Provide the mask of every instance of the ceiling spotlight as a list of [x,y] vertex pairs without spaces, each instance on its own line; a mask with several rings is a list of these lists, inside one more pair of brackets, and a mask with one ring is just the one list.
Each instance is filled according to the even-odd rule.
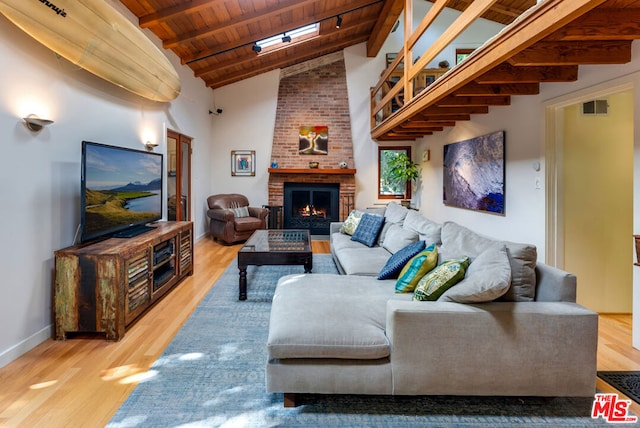
[[292,41],[291,36],[285,34],[282,38],[282,42],[284,43],[288,43]]
[[260,53],[262,49],[262,47],[257,44],[256,42],[252,47],[252,50],[257,53]]
[[342,17],[343,16],[339,15],[338,14],[336,24],[336,28],[340,28],[342,24]]

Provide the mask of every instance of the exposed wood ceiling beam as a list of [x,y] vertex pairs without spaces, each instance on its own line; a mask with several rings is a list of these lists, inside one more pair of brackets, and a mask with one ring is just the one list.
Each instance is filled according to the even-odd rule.
[[523,83],[501,84],[482,84],[471,82],[459,89],[455,93],[456,96],[472,96],[483,95],[490,96],[513,95],[535,95],[539,94],[539,83]]
[[435,103],[439,106],[503,106],[510,105],[511,101],[510,96],[458,96],[450,95]]
[[404,0],[393,0],[385,2],[385,3],[376,23],[373,29],[370,37],[367,43],[367,57],[375,57],[379,52],[382,46],[388,37],[396,22],[399,18],[404,8]]
[[578,19],[549,36],[546,40],[577,40],[581,41],[592,40],[633,40],[640,37],[640,7],[636,9],[603,9],[593,11]]
[[476,79],[476,83],[512,83],[519,82],[524,83],[547,82],[569,82],[578,80],[578,65],[560,66],[541,66],[517,67],[507,63],[502,63]]
[[223,0],[190,0],[178,5],[160,10],[154,12],[143,16],[139,18],[139,24],[141,28],[147,28],[161,23],[172,18],[177,17],[181,15],[194,13],[213,6],[217,3],[223,4]]
[[529,48],[517,54],[510,59],[509,63],[516,66],[545,65],[602,64],[621,64],[628,63],[631,59],[631,40],[615,41],[607,40],[596,42],[597,41],[549,42],[540,42]]

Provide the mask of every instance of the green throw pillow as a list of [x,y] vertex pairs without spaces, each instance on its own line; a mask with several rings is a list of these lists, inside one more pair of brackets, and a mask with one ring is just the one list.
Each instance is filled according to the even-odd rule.
[[339,231],[348,235],[353,235],[355,232],[363,214],[363,211],[353,210],[352,211],[344,222]]
[[412,292],[416,287],[419,281],[430,271],[436,267],[438,258],[438,251],[436,245],[432,244],[412,258],[407,262],[401,271],[395,286],[396,293],[401,293]]
[[422,301],[435,301],[447,290],[462,280],[465,276],[466,269],[468,268],[470,261],[468,257],[445,261],[422,278],[418,283],[415,289],[413,300]]

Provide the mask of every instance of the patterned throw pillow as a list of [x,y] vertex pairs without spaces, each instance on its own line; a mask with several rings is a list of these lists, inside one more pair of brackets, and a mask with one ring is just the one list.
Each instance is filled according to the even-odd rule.
[[352,210],[348,217],[344,222],[340,229],[340,232],[348,235],[352,235],[354,234],[362,216],[363,212],[356,210]]
[[429,272],[436,267],[438,259],[438,251],[436,245],[432,244],[415,256],[405,265],[400,274],[395,286],[396,293],[413,292],[420,280]]
[[359,242],[372,248],[376,242],[384,223],[385,217],[373,214],[364,213],[361,218],[359,223],[351,238],[351,240]]
[[425,248],[425,241],[419,241],[408,245],[393,254],[387,261],[385,265],[380,272],[377,279],[382,280],[392,278],[396,278],[398,274],[410,259],[412,258]]
[[249,217],[249,214],[248,207],[244,206],[246,207],[230,208],[229,209],[230,211],[234,213],[235,218]]
[[436,268],[423,277],[419,282],[414,292],[413,300],[420,301],[432,301],[436,300],[448,289],[452,287],[464,278],[466,270],[469,265],[470,261],[468,257],[451,260],[443,262]]

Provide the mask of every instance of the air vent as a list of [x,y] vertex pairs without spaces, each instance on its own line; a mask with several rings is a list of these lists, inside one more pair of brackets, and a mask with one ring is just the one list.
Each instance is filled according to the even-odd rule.
[[608,109],[609,105],[607,99],[598,99],[582,103],[582,115],[608,115]]

